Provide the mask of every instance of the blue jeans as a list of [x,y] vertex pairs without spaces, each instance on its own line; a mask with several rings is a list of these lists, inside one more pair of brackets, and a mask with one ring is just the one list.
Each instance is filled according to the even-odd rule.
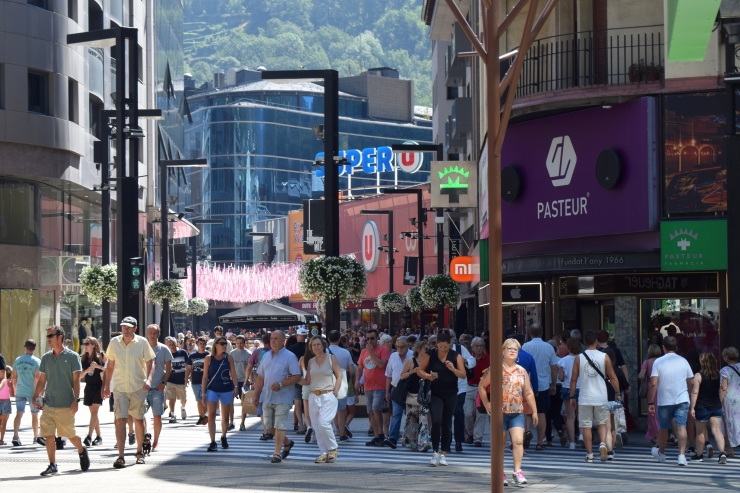
[[687,419],[689,403],[687,402],[671,405],[659,405],[657,409],[659,428],[662,430],[671,430],[672,426],[672,419],[675,419],[676,426],[681,426],[685,427],[687,424]]
[[389,438],[397,441],[399,436],[400,430],[401,422],[403,415],[405,406],[400,405],[394,401],[391,400],[392,406],[392,415],[389,428]]
[[146,399],[147,407],[152,409],[153,416],[162,416],[164,413],[164,394],[155,388],[149,390],[147,394]]

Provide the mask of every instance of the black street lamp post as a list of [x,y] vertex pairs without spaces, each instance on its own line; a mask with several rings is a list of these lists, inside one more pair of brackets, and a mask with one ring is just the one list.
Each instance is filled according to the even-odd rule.
[[[326,256],[340,256],[339,239],[339,171],[336,166],[338,159],[338,125],[339,121],[338,108],[338,72],[334,70],[291,70],[287,71],[261,71],[262,80],[283,81],[323,81],[324,93],[324,116],[323,133],[325,174],[324,189],[325,211],[325,234],[324,243]],[[339,297],[327,300],[326,307],[326,333],[335,330],[340,331],[340,308]]]

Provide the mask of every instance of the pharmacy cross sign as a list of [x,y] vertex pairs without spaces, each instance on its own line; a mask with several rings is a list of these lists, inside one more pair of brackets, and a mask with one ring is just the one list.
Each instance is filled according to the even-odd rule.
[[668,271],[726,270],[727,266],[727,226],[725,220],[708,220],[706,221],[666,221],[661,223],[661,270]]
[[439,161],[432,161],[430,179],[431,184],[432,208],[466,208],[477,207],[477,188],[478,184],[477,163],[468,161],[447,162]]
[[[450,166],[441,171],[438,172],[440,180],[443,180],[440,184],[440,193],[448,195],[450,204],[458,204],[460,194],[467,194],[468,192],[469,185],[467,181],[470,175],[470,171],[465,171],[464,167],[454,166]],[[461,184],[461,178],[465,180]],[[446,183],[444,180],[445,176],[447,179]],[[453,175],[456,175],[453,181]]]

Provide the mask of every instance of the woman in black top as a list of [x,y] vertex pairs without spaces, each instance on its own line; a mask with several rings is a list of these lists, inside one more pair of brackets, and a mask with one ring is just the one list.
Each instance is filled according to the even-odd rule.
[[[85,446],[97,445],[102,444],[98,414],[99,409],[102,404],[102,399],[101,390],[102,390],[106,359],[97,339],[93,337],[89,337],[84,340],[84,352],[81,358],[82,370],[80,377],[80,381],[85,383],[83,404],[90,408],[90,419],[88,433],[83,442]],[[93,441],[91,437],[93,431],[96,431],[96,437]]]
[[419,365],[418,361],[420,354],[425,354],[428,346],[426,341],[419,341],[414,345],[413,352],[413,358],[407,360],[404,365],[400,378],[403,380],[409,379],[409,383],[407,389],[408,394],[406,406],[406,420],[405,424],[403,446],[407,446],[412,451],[420,451],[424,452],[428,451],[431,447],[429,440],[429,434],[428,415],[429,411],[427,407],[418,405],[417,397],[420,383],[420,378],[418,374]]
[[[452,419],[457,403],[457,384],[458,378],[466,378],[466,373],[462,357],[451,348],[452,337],[448,330],[440,330],[436,338],[437,347],[420,355],[417,373],[421,379],[431,380],[431,399],[430,412],[432,419],[431,437],[434,453],[430,466],[447,466],[446,455],[450,450],[452,438]],[[442,443],[440,448],[440,438]]]
[[[702,462],[705,442],[705,432],[708,422],[720,453],[718,463],[726,464],[726,456],[724,450],[724,436],[722,428],[723,410],[719,395],[721,385],[715,355],[709,352],[700,354],[700,362],[701,370],[695,374],[693,387],[691,395],[690,412],[691,416],[695,418],[696,424],[696,453],[690,460]],[[712,458],[714,453],[710,443],[708,447],[708,457]]]

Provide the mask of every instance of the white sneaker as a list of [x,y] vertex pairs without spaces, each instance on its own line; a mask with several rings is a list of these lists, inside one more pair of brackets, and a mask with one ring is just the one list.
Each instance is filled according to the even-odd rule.
[[678,460],[677,462],[679,466],[686,466],[687,464],[687,460],[685,455],[682,454],[678,456]]
[[503,485],[505,486],[509,486],[508,478],[507,477],[505,473],[504,472],[503,481]]
[[608,450],[605,444],[601,443],[599,447],[599,453],[601,462],[606,462],[608,458]]
[[440,461],[441,454],[435,452],[434,451],[432,459],[430,461],[430,466],[435,467],[439,465]]
[[527,481],[522,471],[520,470],[515,472],[513,478],[515,483],[518,484],[527,484]]
[[[651,453],[655,459],[656,458],[659,462],[666,462],[666,458],[665,454],[661,454],[658,447],[654,447],[651,449]],[[684,464],[685,462],[685,456],[681,456],[684,457]]]
[[448,466],[448,464],[446,460],[446,455],[440,454],[439,453],[439,458],[438,465],[441,466]]
[[576,444],[572,442],[569,445],[569,450],[575,450],[576,448]]

